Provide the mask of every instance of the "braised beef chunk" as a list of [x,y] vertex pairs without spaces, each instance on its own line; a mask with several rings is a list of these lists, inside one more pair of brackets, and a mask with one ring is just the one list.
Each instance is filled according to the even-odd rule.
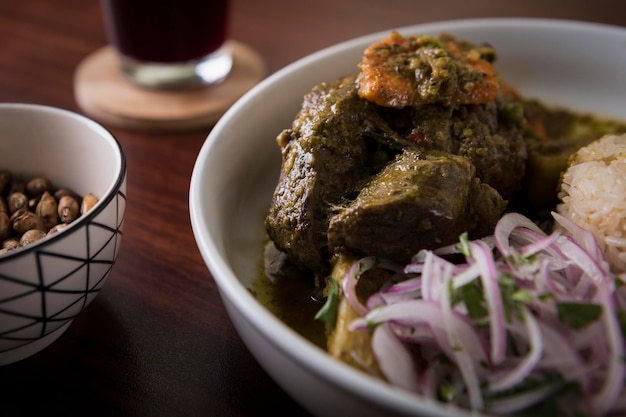
[[509,199],[520,187],[524,175],[527,155],[521,120],[512,120],[502,115],[504,107],[508,112],[511,106],[521,106],[518,102],[508,101],[500,100],[481,105],[470,105],[451,108],[434,105],[413,108],[413,129],[407,136],[422,148],[438,150],[466,157],[475,165],[477,177],[497,190],[505,199]]
[[331,217],[328,232],[328,240],[334,252],[362,256],[374,254],[405,264],[421,249],[432,249],[457,242],[461,234],[467,230],[472,236],[475,231],[481,234],[484,228],[493,228],[505,209],[506,203],[494,189],[482,183],[476,176],[473,164],[466,158],[447,153],[407,150],[400,154],[366,185],[352,202],[341,208]]
[[[265,222],[269,239],[297,265],[310,269],[319,277],[330,272],[332,257],[342,251],[406,261],[419,250],[458,241],[459,235],[467,231],[475,238],[490,234],[510,199],[519,191],[525,172],[527,156],[522,98],[502,83],[491,64],[495,58],[489,45],[474,45],[450,36],[405,38],[393,33],[390,38],[368,48],[357,73],[316,86],[306,95],[292,126],[279,134],[277,140],[282,156],[281,173]],[[427,87],[434,82],[430,92],[413,90]]]
[[377,114],[374,105],[358,97],[354,81],[356,76],[349,76],[331,83],[321,83],[305,96],[303,105],[290,129],[283,131],[277,139],[282,155],[282,166],[279,181],[273,197],[266,221],[266,228],[269,236],[278,248],[286,253],[297,264],[318,271],[327,269],[329,255],[326,234],[330,207],[341,202],[348,195],[357,191],[360,184],[373,173],[380,169],[392,156],[379,143],[398,142],[402,138],[388,139],[387,136],[399,136]]

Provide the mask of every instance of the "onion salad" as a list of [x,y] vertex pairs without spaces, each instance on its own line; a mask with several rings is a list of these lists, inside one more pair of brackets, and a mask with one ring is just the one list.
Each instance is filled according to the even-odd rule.
[[[489,414],[599,416],[626,411],[624,380],[626,375],[624,334],[626,294],[622,289],[626,276],[613,274],[603,252],[592,234],[553,211],[556,226],[551,234],[546,233],[529,219],[518,213],[507,213],[498,223],[492,236],[470,241],[464,233],[458,244],[418,252],[408,265],[398,268],[386,260],[366,256],[353,264],[343,279],[340,291],[359,317],[350,323],[350,332],[371,332],[371,347],[380,370],[389,383],[439,401]],[[362,301],[356,294],[356,284],[365,271],[386,268],[391,278],[379,291]]]

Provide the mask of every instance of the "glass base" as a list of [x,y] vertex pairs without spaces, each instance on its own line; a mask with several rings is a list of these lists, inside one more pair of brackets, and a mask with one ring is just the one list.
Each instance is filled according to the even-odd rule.
[[215,52],[201,59],[179,63],[165,63],[143,62],[124,56],[120,56],[122,73],[131,82],[141,87],[156,89],[174,89],[200,87],[217,83],[225,79],[232,69],[233,63],[232,55],[228,46],[224,46]]

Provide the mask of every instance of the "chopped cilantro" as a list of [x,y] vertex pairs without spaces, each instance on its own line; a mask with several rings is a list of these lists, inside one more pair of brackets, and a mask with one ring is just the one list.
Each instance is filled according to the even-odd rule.
[[479,281],[474,281],[474,282],[466,284],[451,291],[451,303],[453,306],[461,302],[463,302],[467,308],[468,314],[473,320],[484,318],[488,315],[488,311],[485,305],[484,293]]
[[527,291],[522,290],[518,290],[514,292],[513,292],[511,296],[513,300],[518,301],[524,303],[532,303],[534,300],[533,296]]
[[576,330],[579,330],[587,326],[599,318],[602,312],[602,308],[600,305],[594,304],[574,302],[560,302],[556,304],[558,316],[561,322]]
[[445,384],[443,384],[439,386],[438,392],[440,400],[444,402],[451,402],[455,397],[457,393],[457,391],[455,387],[451,385]]
[[498,282],[506,321],[511,322],[516,312],[518,317],[522,317],[519,308],[520,303],[526,303],[531,296],[527,292],[525,296],[524,291],[519,289],[519,287],[513,278],[509,275],[505,275],[500,278]]
[[315,316],[315,320],[320,320],[326,323],[328,331],[332,331],[335,327],[337,316],[340,290],[337,281],[331,276],[327,276],[326,279],[329,284],[327,298],[325,303]]
[[538,299],[541,301],[545,301],[552,298],[556,298],[555,297],[554,293],[550,292],[546,292],[548,293],[543,293],[538,295]]
[[466,256],[471,256],[471,252],[469,248],[469,242],[468,233],[466,232],[462,234],[461,233],[459,240],[460,240],[460,244],[461,245],[457,246],[457,250],[462,254]]

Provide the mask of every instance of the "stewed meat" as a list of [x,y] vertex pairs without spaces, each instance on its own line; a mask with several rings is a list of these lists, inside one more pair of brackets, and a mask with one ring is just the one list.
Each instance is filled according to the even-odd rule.
[[430,151],[425,153],[413,149],[402,152],[366,185],[355,199],[331,216],[328,232],[328,240],[334,251],[352,254],[357,257],[373,254],[405,264],[421,249],[432,249],[457,242],[463,232],[482,237],[492,231],[505,209],[506,203],[497,191],[477,178],[475,166],[467,158],[447,153]]
[[279,134],[277,140],[282,156],[281,174],[265,221],[268,237],[291,261],[322,276],[330,271],[330,258],[342,251],[384,256],[404,261],[419,249],[457,240],[461,232],[468,231],[475,237],[487,234],[506,208],[507,201],[521,185],[526,159],[522,106],[517,97],[501,86],[491,64],[496,55],[488,45],[475,45],[448,35],[405,38],[394,32],[389,39],[368,48],[356,73],[334,81],[317,85],[307,94],[292,126]]
[[283,130],[277,139],[282,155],[281,173],[266,220],[267,231],[277,248],[283,251],[298,265],[317,271],[328,269],[329,252],[326,234],[330,207],[339,203],[358,190],[364,180],[381,168],[392,157],[378,144],[404,140],[377,114],[375,105],[359,97],[355,85],[355,76],[351,75],[331,83],[321,83],[305,96],[303,105],[290,129]]

